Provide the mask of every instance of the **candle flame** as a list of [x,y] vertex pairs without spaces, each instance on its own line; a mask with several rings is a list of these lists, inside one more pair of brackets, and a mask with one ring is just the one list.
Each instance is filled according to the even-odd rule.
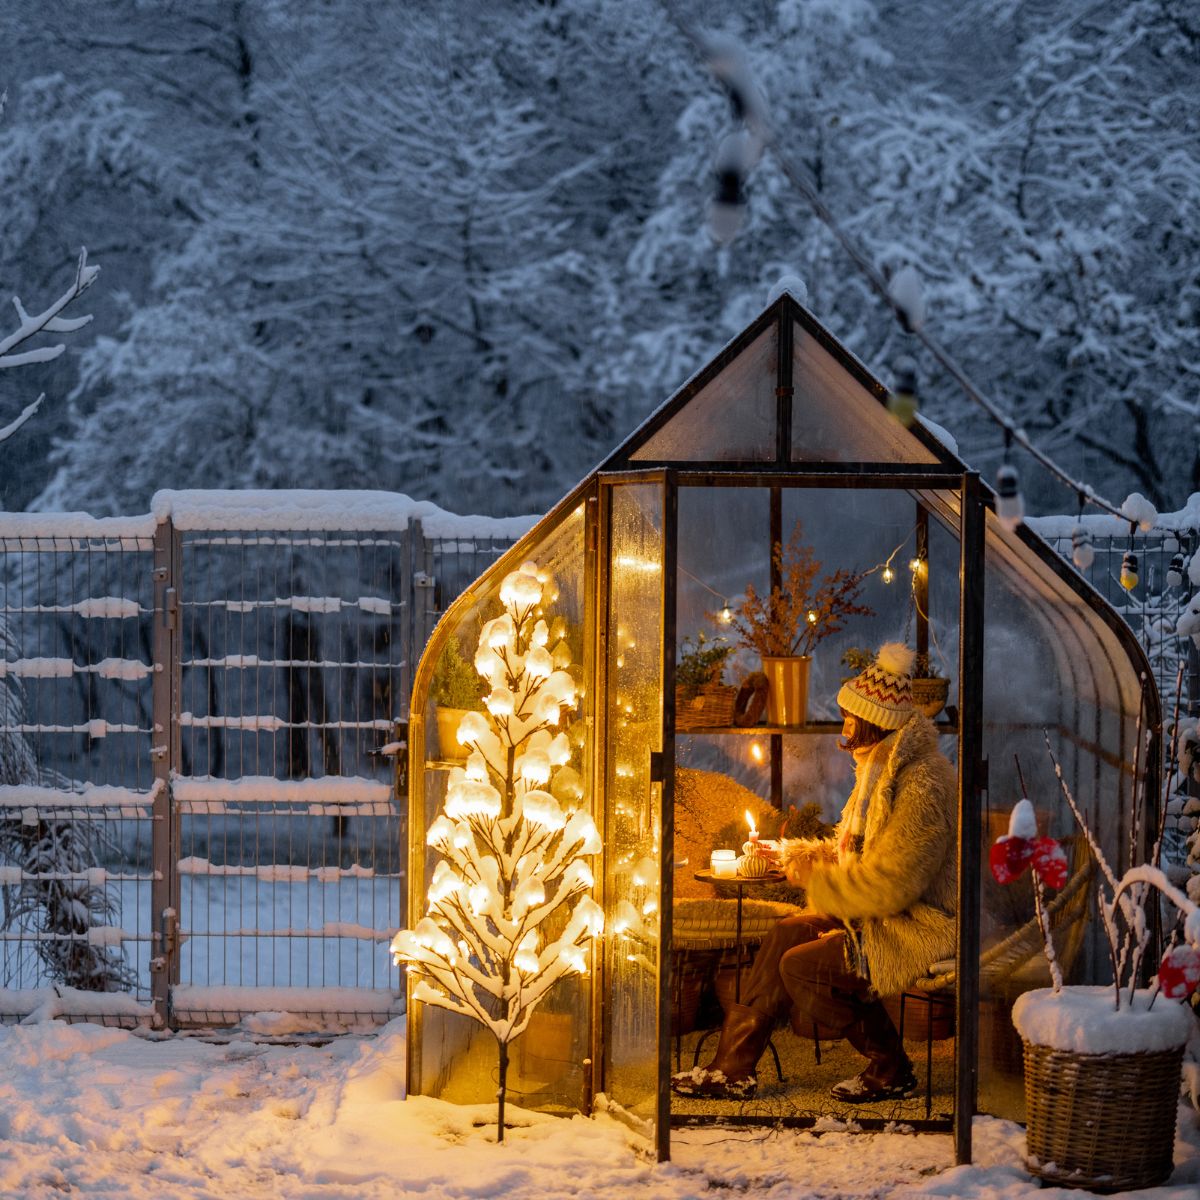
[[745,817],[750,830],[751,835],[758,833],[754,819],[750,810],[746,810]]

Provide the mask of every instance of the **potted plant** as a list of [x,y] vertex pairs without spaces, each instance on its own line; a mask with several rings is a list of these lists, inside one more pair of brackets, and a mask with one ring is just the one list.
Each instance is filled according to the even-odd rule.
[[821,577],[821,563],[803,539],[802,524],[797,520],[786,548],[778,541],[772,548],[772,560],[781,582],[764,597],[748,584],[744,600],[733,614],[730,623],[741,645],[759,653],[768,681],[768,722],[773,725],[803,725],[806,719],[809,664],[814,648],[825,638],[840,630],[849,616],[874,614],[872,609],[857,602],[865,574],[840,568]]
[[430,693],[437,707],[436,715],[439,755],[444,759],[455,760],[466,759],[468,748],[458,742],[457,732],[462,719],[469,711],[480,711],[482,707],[483,683],[479,674],[463,655],[458,638],[452,636],[448,640],[435,668]]
[[[1195,1019],[1184,1001],[1200,980],[1200,908],[1170,882],[1156,865],[1134,866],[1118,881],[1073,799],[1051,750],[1060,786],[1102,876],[1100,913],[1110,950],[1114,983],[1100,986],[1065,986],[1046,918],[1045,888],[1062,888],[1067,876],[1066,856],[1053,838],[1038,835],[1033,808],[1025,797],[1014,807],[1008,833],[995,841],[990,852],[992,875],[1007,884],[1029,869],[1033,874],[1035,905],[1053,986],[1024,993],[1014,1005],[1012,1019],[1024,1045],[1028,1169],[1043,1180],[1066,1186],[1113,1192],[1155,1186],[1171,1175],[1182,1056]],[[1180,924],[1149,988],[1137,987],[1152,925],[1144,909],[1155,888],[1180,910]]]
[[937,674],[931,663],[930,656],[926,651],[916,654],[911,683],[914,706],[928,718],[933,719],[944,709],[949,693],[950,681],[948,677]]
[[708,639],[703,632],[684,639],[676,669],[676,727],[682,729],[732,725],[737,689],[724,683],[723,678],[726,663],[735,648],[723,638]]

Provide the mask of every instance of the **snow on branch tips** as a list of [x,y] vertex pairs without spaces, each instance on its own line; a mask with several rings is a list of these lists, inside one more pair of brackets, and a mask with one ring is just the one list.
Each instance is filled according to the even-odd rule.
[[559,979],[588,970],[590,941],[603,931],[603,912],[590,895],[594,880],[587,860],[602,849],[598,832],[587,810],[583,778],[572,762],[580,750],[568,727],[577,702],[565,621],[544,614],[557,596],[551,576],[531,561],[505,577],[498,593],[502,612],[482,625],[473,665],[490,689],[482,711],[467,712],[458,724],[457,739],[470,750],[465,766],[450,769],[443,809],[427,830],[427,843],[441,856],[427,886],[427,914],[414,928],[399,931],[390,946],[396,963],[406,965],[415,982],[413,999],[471,1017],[491,1031],[499,1046],[499,1141],[503,1141],[508,1045],[525,1031],[536,1008]]
[[[99,266],[88,266],[87,251],[84,247],[80,252],[73,284],[43,311],[36,314],[29,314],[18,295],[12,298],[18,321],[16,328],[0,340],[0,369],[8,369],[53,361],[66,350],[63,343],[18,351],[18,347],[42,333],[73,333],[93,320],[90,314],[75,318],[65,318],[59,315],[94,282],[100,271]],[[18,431],[37,411],[44,397],[44,392],[27,406],[16,418],[0,429],[0,442],[5,441]]]

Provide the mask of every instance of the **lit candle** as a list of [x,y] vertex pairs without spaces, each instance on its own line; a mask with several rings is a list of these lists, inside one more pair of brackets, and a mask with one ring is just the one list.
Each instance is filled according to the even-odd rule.
[[749,827],[749,842],[753,844],[758,842],[759,836],[752,813],[747,809],[745,815],[747,823]]
[[719,878],[735,878],[737,873],[737,859],[735,851],[728,849],[719,849],[712,852],[710,862],[713,876]]

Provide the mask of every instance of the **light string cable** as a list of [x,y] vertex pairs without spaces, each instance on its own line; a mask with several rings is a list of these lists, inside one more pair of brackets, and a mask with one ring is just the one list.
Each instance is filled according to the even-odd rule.
[[[866,578],[881,571],[881,580],[886,584],[891,583],[896,575],[891,565],[896,557],[914,537],[917,529],[916,524],[884,559],[862,572],[862,578]],[[732,611],[728,596],[720,592],[682,565],[677,563],[677,568],[680,574],[685,576],[716,598],[722,600],[722,607],[717,616],[718,624],[728,625],[732,619]]]
[[[853,264],[895,316],[903,329],[920,342],[972,402],[1004,430],[1006,435],[1052,475],[1078,494],[1081,499],[1123,520],[1129,519],[1121,509],[1096,493],[1091,486],[1076,479],[1030,441],[1028,437],[971,379],[945,348],[923,328],[910,324],[905,309],[889,291],[888,282],[850,236],[844,231],[807,176],[782,150],[765,116],[761,114],[757,120],[764,150],[771,147],[781,171],[831,233]],[[671,20],[722,83],[733,93],[740,108],[746,105],[736,97],[736,83],[713,70],[711,48],[707,40],[695,32],[679,14],[672,0],[662,0]]]

